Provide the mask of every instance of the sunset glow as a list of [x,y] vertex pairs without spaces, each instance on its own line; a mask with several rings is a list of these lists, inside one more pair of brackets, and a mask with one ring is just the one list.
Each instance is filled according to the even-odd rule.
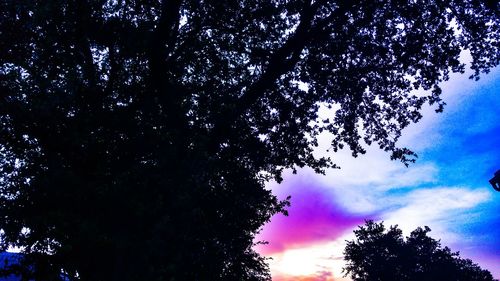
[[[390,161],[388,155],[374,147],[369,147],[367,154],[355,159],[346,150],[332,155],[332,159],[341,166],[341,170],[329,170],[324,177],[306,169],[299,170],[297,174],[287,174],[282,184],[271,183],[267,186],[281,198],[292,195],[289,216],[275,216],[259,235],[258,240],[269,241],[268,245],[259,246],[258,251],[268,257],[274,280],[282,281],[321,280],[346,280],[342,275],[344,242],[353,238],[352,230],[368,219],[383,221],[388,225],[398,224],[406,235],[418,226],[429,226],[432,230],[430,235],[455,251],[460,251],[462,257],[469,258],[491,272],[496,279],[500,278],[500,194],[492,189],[488,181],[496,170],[500,168],[500,100],[497,93],[500,88],[500,69],[493,72],[476,83],[461,76],[455,76],[443,86],[444,98],[448,105],[443,114],[435,114],[432,107],[426,109],[422,121],[407,128],[400,143],[416,151],[420,159],[408,168],[400,163]],[[319,153],[325,153],[330,138],[326,135],[320,139]]]

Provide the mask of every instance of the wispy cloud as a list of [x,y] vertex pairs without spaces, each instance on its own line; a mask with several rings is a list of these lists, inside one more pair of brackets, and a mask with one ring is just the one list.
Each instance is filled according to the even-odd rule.
[[473,210],[477,206],[490,200],[490,193],[484,189],[472,189],[464,187],[432,187],[434,188],[418,189],[414,190],[408,193],[397,197],[393,201],[400,203],[400,208],[395,209],[382,215],[382,219],[389,225],[399,224],[400,228],[407,232],[424,225],[430,226],[433,230],[432,235],[441,239],[447,243],[452,243],[457,242],[459,231],[457,225],[464,225],[477,218]]

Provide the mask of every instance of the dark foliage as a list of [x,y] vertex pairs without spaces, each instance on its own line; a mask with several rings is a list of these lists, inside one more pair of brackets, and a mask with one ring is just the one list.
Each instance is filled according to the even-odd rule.
[[350,276],[355,281],[495,281],[489,271],[482,269],[470,260],[460,258],[458,252],[453,252],[447,247],[442,248],[440,242],[428,236],[429,228],[417,228],[405,240],[400,229],[396,225],[386,229],[383,223],[376,223],[368,220],[365,225],[354,231],[356,239],[347,243],[344,253],[347,264],[344,270],[346,276]]
[[493,178],[489,180],[489,182],[496,191],[500,191],[500,170],[497,170],[495,173]]
[[[264,181],[274,178],[280,181],[282,169],[310,166],[318,172],[333,165],[329,159],[316,159],[312,153],[318,133],[326,130],[334,133],[333,150],[349,147],[354,156],[364,152],[361,143],[374,144],[391,153],[391,158],[408,163],[416,156],[409,150],[395,146],[402,128],[420,119],[420,109],[426,103],[435,104],[438,111],[442,109],[439,82],[447,79],[450,72],[463,72],[464,67],[458,59],[462,48],[471,51],[474,78],[499,63],[500,15],[497,2],[476,0],[356,1],[253,0],[239,1],[207,0],[108,0],[1,0],[0,5],[0,152],[1,159],[0,204],[1,249],[13,246],[23,247],[26,259],[34,267],[38,280],[50,280],[60,276],[60,270],[83,280],[267,280],[269,275],[264,259],[252,250],[253,236],[273,214],[284,211],[287,201],[280,201],[263,187]],[[323,104],[333,105],[339,108],[329,119],[317,120],[318,107]],[[418,88],[428,90],[428,96],[414,96],[411,91]],[[308,90],[301,89],[298,82],[307,83]]]

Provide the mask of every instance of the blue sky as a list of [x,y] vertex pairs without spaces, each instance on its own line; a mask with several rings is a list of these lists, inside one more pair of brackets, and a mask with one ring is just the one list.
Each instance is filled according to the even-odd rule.
[[[466,75],[455,75],[443,85],[443,97],[447,105],[443,114],[436,114],[431,106],[424,109],[424,119],[406,129],[399,143],[416,151],[419,157],[416,163],[407,168],[402,163],[389,161],[389,155],[375,148],[369,147],[367,154],[354,159],[347,150],[333,155],[334,161],[342,166],[342,170],[329,170],[325,176],[317,175],[307,169],[302,170],[296,175],[288,174],[281,186],[270,182],[269,187],[280,196],[292,195],[292,204],[289,217],[275,217],[264,229],[260,237],[271,242],[267,249],[259,249],[265,254],[272,257],[271,268],[275,280],[342,280],[342,252],[346,239],[352,239],[352,230],[365,219],[384,220],[387,225],[398,224],[406,234],[417,227],[427,225],[432,229],[431,235],[447,246],[491,271],[496,278],[500,280],[500,192],[495,192],[487,182],[500,167],[500,69],[496,69],[476,82],[468,79]],[[323,154],[328,145],[329,135],[322,135],[318,152]]]

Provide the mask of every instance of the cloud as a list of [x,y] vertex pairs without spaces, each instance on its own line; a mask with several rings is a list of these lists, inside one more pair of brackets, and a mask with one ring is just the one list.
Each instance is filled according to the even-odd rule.
[[284,275],[273,278],[273,281],[338,281],[343,279],[340,279],[334,278],[331,272],[326,271],[324,272],[319,272],[319,273],[307,276],[298,276]]
[[432,236],[442,239],[445,244],[454,243],[460,240],[458,225],[464,225],[477,218],[473,209],[479,205],[490,200],[490,192],[483,189],[474,189],[463,187],[433,187],[435,188],[417,189],[393,199],[398,203],[400,207],[381,215],[381,219],[385,221],[387,225],[393,225],[398,224],[402,230],[408,234],[417,227],[427,225],[433,229]]
[[264,240],[270,243],[266,245],[261,245],[257,248],[260,253],[267,255],[282,251],[295,248],[302,247],[306,245],[323,241],[333,241],[359,224],[363,223],[365,216],[358,216],[350,213],[340,207],[335,197],[316,181],[309,177],[299,176],[294,177],[287,177],[286,181],[278,187],[275,187],[277,193],[283,197],[291,194],[291,206],[288,210],[289,216],[278,215],[272,218],[271,222],[263,230],[257,237],[257,240]]
[[[344,265],[343,256],[345,241],[355,239],[352,231],[356,226],[364,223],[360,217],[354,216],[355,220],[345,223],[344,217],[352,218],[352,216],[334,206],[336,201],[318,201],[320,191],[325,191],[324,187],[316,185],[310,185],[317,193],[311,191],[305,195],[298,194],[306,199],[298,203],[295,211],[308,213],[295,219],[292,212],[289,217],[283,217],[282,224],[271,223],[272,231],[268,233],[272,245],[270,249],[261,249],[271,257],[270,263],[273,280],[284,281],[323,280],[350,280],[343,277],[342,269]],[[465,225],[476,218],[477,214],[474,209],[491,199],[491,193],[487,191],[461,187],[439,187],[410,190],[392,196],[385,196],[389,209],[379,214],[373,215],[384,221],[387,226],[397,224],[407,235],[417,227],[427,225],[433,229],[431,236],[441,240],[443,245],[460,244],[464,242],[457,225]],[[289,185],[286,190],[301,190],[307,186],[299,185]],[[326,210],[334,210],[334,216],[320,214]],[[306,206],[308,202],[319,208],[313,211]],[[484,265],[492,264],[492,258],[484,259]]]
[[333,241],[324,242],[288,250],[272,255],[272,260],[270,261],[271,271],[274,281],[279,280],[287,281],[304,280],[333,280],[337,281],[350,280],[343,278],[342,268],[344,264],[342,252],[345,247],[345,239],[352,239],[352,234],[349,233]]
[[387,210],[390,204],[391,192],[428,185],[435,184],[440,169],[432,162],[419,162],[407,168],[401,162],[395,162],[390,160],[388,154],[376,148],[370,147],[365,155],[354,158],[346,151],[342,151],[336,154],[334,161],[341,164],[341,169],[336,169],[327,171],[326,175],[314,175],[314,171],[306,170],[301,171],[301,175],[306,177],[313,178],[323,186],[325,187],[325,193],[332,197],[337,198],[337,202],[338,206],[348,212],[362,216]]

